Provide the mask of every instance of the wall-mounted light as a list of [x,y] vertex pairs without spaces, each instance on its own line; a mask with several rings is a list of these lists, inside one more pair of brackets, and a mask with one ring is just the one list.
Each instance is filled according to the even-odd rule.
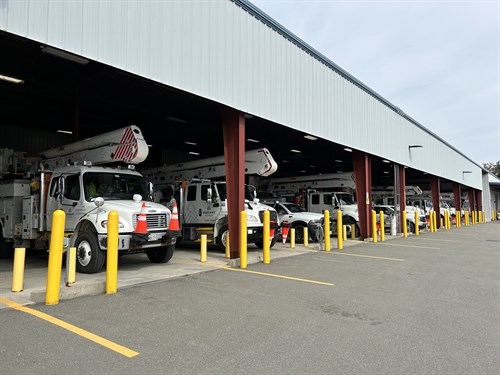
[[311,135],[305,135],[304,138],[309,140],[313,140],[312,141],[319,139],[318,138]]
[[249,142],[256,143],[260,143],[260,141],[255,139],[249,138],[246,140]]
[[409,149],[416,148],[421,148],[424,146],[420,145],[409,145],[408,147]]
[[473,172],[471,171],[462,171],[463,177],[465,177],[465,174],[469,174]]
[[353,150],[350,148],[347,147],[343,149],[348,152],[352,152]]
[[42,52],[73,62],[83,65],[87,65],[89,62],[89,60],[85,58],[71,53],[66,51],[47,46],[41,45],[43,46],[40,46]]

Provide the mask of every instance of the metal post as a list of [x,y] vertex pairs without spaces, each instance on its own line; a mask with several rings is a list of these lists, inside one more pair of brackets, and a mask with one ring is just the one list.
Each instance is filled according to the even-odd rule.
[[119,216],[116,211],[110,211],[108,215],[107,230],[107,247],[106,270],[106,294],[115,294],[117,291],[117,282],[118,260],[118,230]]
[[240,268],[245,269],[247,268],[247,216],[246,211],[241,211],[240,214]]
[[57,210],[53,212],[52,223],[51,238],[50,242],[46,290],[46,305],[54,305],[59,303],[60,284],[61,280],[62,257],[64,242],[64,232],[66,213],[62,210]]
[[270,262],[270,212],[266,209],[263,214],[263,263],[265,264],[269,264]]

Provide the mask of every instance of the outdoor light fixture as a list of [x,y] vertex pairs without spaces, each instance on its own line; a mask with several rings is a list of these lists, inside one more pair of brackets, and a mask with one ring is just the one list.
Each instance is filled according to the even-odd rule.
[[194,155],[200,155],[200,153],[196,152],[189,152],[189,154]]
[[256,143],[260,143],[260,141],[255,139],[249,138],[246,140],[249,142]]
[[409,145],[409,147],[408,145],[409,149],[416,148],[421,148],[424,146],[420,145]]
[[198,144],[195,142],[185,141],[184,143],[188,145],[192,145],[195,146]]
[[390,161],[389,160],[383,159],[382,161],[385,163],[390,163]]
[[294,153],[301,153],[301,151],[299,150],[293,149],[289,150]]
[[69,134],[73,134],[73,133],[72,131],[62,130],[57,130],[58,133]]
[[344,148],[344,150],[348,152],[352,152],[353,150],[350,148],[346,148],[348,147]]
[[42,52],[45,53],[76,63],[82,65],[87,65],[89,62],[89,60],[85,58],[71,53],[66,51],[43,45],[40,47]]
[[343,163],[343,160],[337,159],[334,161],[338,163]]
[[24,80],[9,76],[0,74],[0,80],[1,80],[12,83],[16,84],[20,84],[24,83]]
[[165,117],[166,120],[178,123],[185,124],[187,123],[187,121],[182,119],[177,118],[172,116],[167,116],[169,117]]

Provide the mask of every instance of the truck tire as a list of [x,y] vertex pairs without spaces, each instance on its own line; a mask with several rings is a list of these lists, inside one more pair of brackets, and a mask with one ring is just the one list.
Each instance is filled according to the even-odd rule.
[[0,259],[8,259],[12,257],[13,255],[13,244],[14,243],[5,241],[5,240],[2,233],[2,229],[0,226]]
[[414,233],[415,233],[415,224],[409,221],[407,223],[407,227],[409,231],[409,232]]
[[[264,241],[260,240],[254,243],[258,248],[263,249],[263,242]],[[275,245],[277,241],[277,237],[275,235],[271,241],[270,245],[270,249],[271,248]]]
[[295,243],[299,244],[303,244],[304,242],[304,225],[300,224],[296,225],[292,227],[295,229]]
[[82,273],[91,274],[96,273],[101,271],[104,265],[106,258],[105,253],[99,248],[96,235],[88,232],[81,232],[78,237],[75,244],[77,257],[76,268],[77,272]]
[[225,225],[223,226],[222,226],[218,233],[217,240],[217,244],[220,249],[225,252],[226,250],[226,245],[227,237],[229,233],[228,227],[229,226]]
[[175,245],[171,245],[167,246],[161,247],[150,249],[149,248],[146,252],[148,259],[153,263],[167,263],[172,257],[174,253],[175,249]]

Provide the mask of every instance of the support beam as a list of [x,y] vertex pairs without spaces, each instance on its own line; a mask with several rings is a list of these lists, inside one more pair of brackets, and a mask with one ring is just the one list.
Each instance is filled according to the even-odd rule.
[[223,110],[223,129],[224,149],[228,210],[228,224],[230,236],[230,259],[238,258],[240,253],[240,212],[244,210],[244,191],[245,177],[244,173],[245,133],[245,121],[243,113],[228,107]]
[[475,195],[475,190],[471,188],[468,188],[469,209],[472,214],[472,211],[476,210]]
[[405,169],[403,165],[398,165],[399,183],[400,208],[400,225],[401,231],[403,231],[404,225],[403,213],[406,209],[406,184]]
[[432,176],[430,182],[432,198],[433,209],[436,213],[436,228],[440,228],[441,226],[440,202],[440,182],[439,177],[435,176]]
[[371,210],[372,204],[371,181],[371,160],[370,155],[359,151],[353,151],[353,158],[355,178],[356,194],[358,208],[360,232],[361,234],[361,239],[363,239],[371,237]]
[[477,211],[482,211],[482,192],[479,190],[475,190],[475,197],[476,201]]
[[461,186],[459,183],[453,182],[453,186],[454,204],[455,208],[457,217],[460,217],[461,211]]

